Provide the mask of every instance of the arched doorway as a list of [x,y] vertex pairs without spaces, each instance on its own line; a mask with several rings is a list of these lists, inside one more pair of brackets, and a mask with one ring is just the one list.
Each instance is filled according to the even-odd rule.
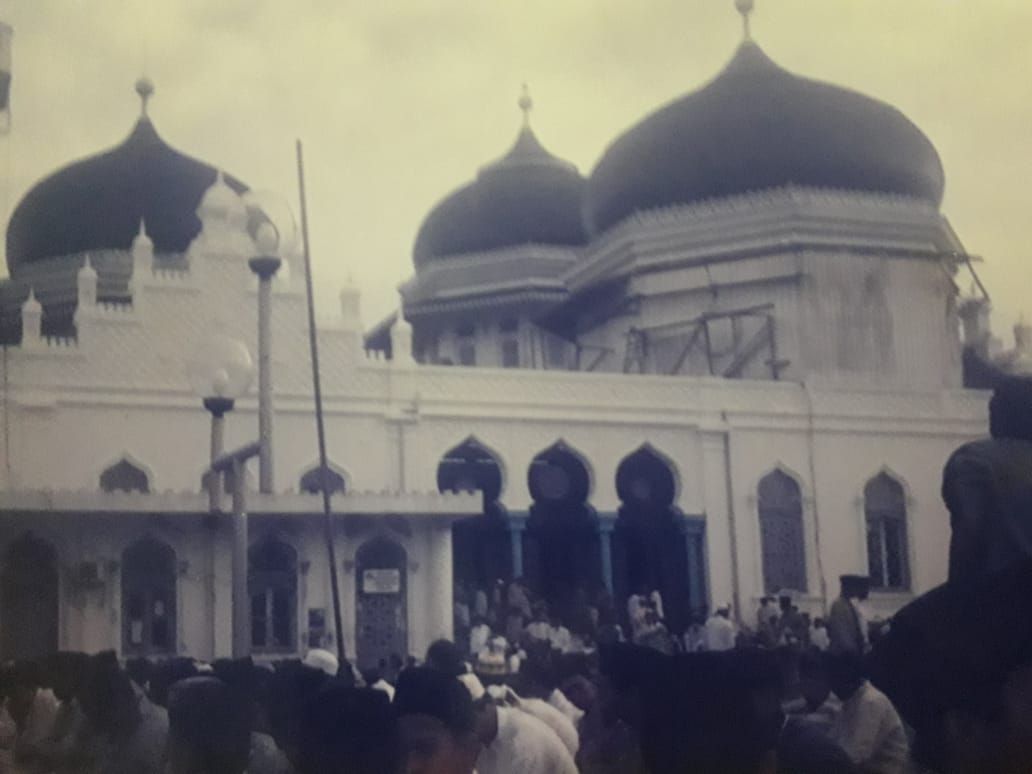
[[377,666],[381,659],[387,659],[394,653],[404,658],[408,654],[407,621],[407,555],[402,545],[383,537],[376,537],[358,548],[355,561],[356,581],[356,647],[358,666],[363,669]]
[[471,592],[477,589],[490,590],[497,579],[509,579],[512,573],[510,536],[504,509],[498,501],[502,485],[501,467],[493,454],[475,439],[471,437],[445,454],[438,465],[437,480],[439,492],[481,492],[483,504],[482,514],[456,522],[453,527],[453,578],[455,583]]
[[590,486],[590,474],[580,456],[560,441],[537,455],[532,462],[528,474],[528,484],[533,501],[525,535],[525,576],[530,587],[564,617],[572,617],[576,597],[586,594],[592,600],[603,586],[597,516],[587,503]]
[[50,544],[30,533],[21,537],[10,545],[4,557],[0,580],[0,655],[4,660],[37,658],[57,650],[58,646],[59,585],[56,552]]
[[249,550],[248,569],[248,589],[250,598],[251,640],[252,650],[256,653],[290,653],[297,650],[298,563],[296,550],[288,543],[270,535],[252,545]]
[[175,653],[177,636],[176,617],[176,555],[170,545],[147,536],[135,542],[123,551],[121,582],[122,592],[123,652],[132,655],[166,655]]
[[688,625],[692,612],[690,600],[702,598],[701,590],[691,588],[694,579],[687,548],[687,540],[682,527],[683,517],[673,505],[676,492],[675,476],[668,462],[650,447],[646,445],[624,458],[617,469],[616,488],[621,504],[614,531],[613,546],[614,590],[621,611],[625,611],[628,595],[642,591],[658,590],[662,597],[667,626],[672,632],[679,633]]

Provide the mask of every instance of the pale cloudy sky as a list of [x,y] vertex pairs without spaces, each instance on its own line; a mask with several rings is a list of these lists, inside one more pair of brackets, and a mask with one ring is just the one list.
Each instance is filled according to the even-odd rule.
[[[519,84],[529,82],[536,106],[532,123],[546,147],[589,172],[610,140],[658,106],[703,84],[724,66],[741,36],[732,0],[105,0],[0,0],[0,19],[14,26],[13,133],[0,141],[0,212],[6,215],[34,182],[69,161],[120,143],[140,110],[132,83],[145,71],[157,85],[150,112],[160,133],[172,146],[236,174],[255,189],[279,191],[296,203],[293,139],[305,142],[313,255],[322,313],[330,313],[339,284],[350,274],[364,291],[364,319],[370,325],[396,305],[396,287],[411,271],[411,247],[420,221],[435,202],[509,147],[519,126]],[[1021,311],[1032,314],[1028,226],[1032,205],[1032,47],[1026,43],[1032,19],[1029,0],[756,0],[753,35],[775,61],[797,73],[857,89],[898,106],[926,132],[941,153],[947,176],[944,210],[970,252],[986,258],[980,272],[995,300],[997,332],[1006,335]]]

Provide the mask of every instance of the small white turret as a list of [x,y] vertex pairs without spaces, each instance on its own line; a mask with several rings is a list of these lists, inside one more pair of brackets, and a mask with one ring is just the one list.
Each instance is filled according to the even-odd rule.
[[1025,376],[1032,375],[1032,326],[1025,321],[1023,314],[1014,328],[1015,349],[1008,369],[1013,373]]
[[362,331],[361,314],[361,291],[349,275],[339,294],[341,307],[342,327],[346,330]]
[[146,266],[149,270],[153,261],[154,249],[154,245],[146,230],[145,220],[141,217],[138,233],[134,238],[131,250],[134,266],[134,271],[137,267]]
[[98,291],[98,275],[92,264],[91,257],[87,255],[83,265],[77,275],[77,288],[78,310],[95,307],[97,303]]
[[30,286],[29,294],[21,309],[22,327],[22,347],[32,347],[42,342],[42,325],[43,307],[35,296],[34,289]]
[[392,326],[390,332],[392,356],[392,365],[399,367],[407,367],[415,364],[413,353],[413,328],[405,318],[403,298],[399,297],[399,306],[396,320]]

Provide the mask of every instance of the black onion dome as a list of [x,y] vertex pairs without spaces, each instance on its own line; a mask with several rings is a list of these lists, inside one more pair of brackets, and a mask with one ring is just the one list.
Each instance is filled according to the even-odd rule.
[[[156,252],[183,252],[201,230],[195,212],[205,191],[216,181],[217,169],[174,150],[161,139],[150,120],[144,115],[123,143],[108,151],[71,164],[42,180],[21,200],[10,220],[7,233],[7,262],[11,276],[17,276],[19,266],[54,257],[98,250],[129,250],[143,218]],[[226,184],[240,194],[248,187],[238,180],[225,175]]]
[[585,181],[574,165],[551,154],[542,146],[530,128],[524,125],[513,147],[503,158],[481,169],[476,180],[455,191],[433,208],[420,227],[413,250],[416,267],[438,258],[526,244],[573,246],[585,244],[586,236],[582,218],[582,206]]
[[587,182],[586,215],[593,232],[602,232],[634,212],[794,184],[805,186],[906,195],[940,205],[944,187],[943,169],[936,150],[924,134],[896,108],[853,91],[794,75],[774,63],[756,44],[746,40],[723,71],[706,86],[663,107],[617,138],[606,151]]

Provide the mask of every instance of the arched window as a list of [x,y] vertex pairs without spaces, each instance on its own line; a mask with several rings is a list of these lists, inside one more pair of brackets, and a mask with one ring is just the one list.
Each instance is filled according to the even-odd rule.
[[528,484],[532,497],[536,503],[559,504],[583,504],[587,499],[590,487],[590,475],[583,460],[562,442],[558,442],[540,453],[533,459],[528,472]]
[[888,474],[880,473],[868,482],[864,490],[864,501],[869,572],[872,588],[889,589],[909,589],[910,583],[906,518],[906,498],[902,485]]
[[437,473],[437,483],[439,492],[482,492],[485,506],[497,500],[500,495],[502,484],[501,468],[494,455],[474,438],[470,437],[462,443],[444,454],[439,463]]
[[260,653],[279,652],[292,652],[296,650],[297,589],[298,585],[296,552],[289,544],[274,538],[267,538],[251,546],[249,553],[249,576],[248,580],[251,609],[251,642],[253,651]]
[[[302,475],[299,488],[301,492],[311,494],[319,494],[322,490],[322,467],[316,464]],[[346,489],[346,482],[343,475],[328,464],[326,471],[327,482],[330,493],[344,493]]]
[[623,459],[617,470],[616,479],[616,488],[621,501],[626,505],[659,507],[666,508],[672,504],[675,496],[676,484],[673,471],[668,463],[649,446],[645,445]]
[[122,589],[123,648],[125,653],[136,655],[161,655],[174,653],[176,649],[176,554],[170,546],[152,538],[144,538],[132,544],[122,553]]
[[796,481],[781,471],[775,470],[760,480],[757,491],[764,587],[765,593],[774,593],[786,589],[805,591],[807,587],[802,500],[800,489]]
[[119,491],[148,493],[150,489],[148,474],[144,470],[127,459],[123,459],[103,471],[100,477],[100,488],[106,492],[112,492]]

